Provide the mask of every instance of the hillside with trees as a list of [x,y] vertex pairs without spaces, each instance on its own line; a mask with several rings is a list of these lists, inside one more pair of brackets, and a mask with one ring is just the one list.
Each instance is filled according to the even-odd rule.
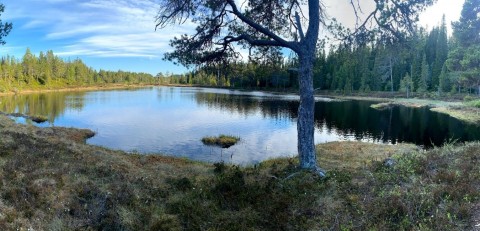
[[76,87],[95,86],[107,84],[152,84],[158,82],[151,74],[145,73],[139,73],[120,71],[114,71],[96,70],[86,65],[81,59],[77,58],[73,60],[65,60],[57,56],[50,50],[45,53],[41,51],[38,56],[34,55],[28,47],[21,60],[11,56],[2,57],[0,61],[0,92],[17,91],[28,89],[55,89],[71,87]]

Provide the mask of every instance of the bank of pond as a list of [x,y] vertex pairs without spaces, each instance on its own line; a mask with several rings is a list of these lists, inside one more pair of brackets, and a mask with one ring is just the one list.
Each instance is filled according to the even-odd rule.
[[480,143],[449,144],[426,151],[416,145],[406,144],[389,145],[347,141],[326,143],[317,145],[318,164],[327,170],[327,177],[321,178],[315,173],[298,169],[298,162],[296,157],[277,158],[242,167],[223,163],[208,163],[161,155],[133,154],[85,144],[85,139],[91,136],[92,131],[71,128],[51,127],[43,128],[15,123],[11,118],[0,115],[0,222],[0,230],[105,230],[109,229],[118,230],[474,230],[479,221],[480,175]]

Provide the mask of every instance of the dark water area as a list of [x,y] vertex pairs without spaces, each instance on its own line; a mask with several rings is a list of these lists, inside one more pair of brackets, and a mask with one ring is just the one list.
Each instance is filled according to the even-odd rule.
[[332,103],[318,102],[316,105],[316,120],[318,124],[324,124],[329,129],[334,129],[345,135],[354,136],[356,140],[360,140],[365,139],[377,142],[394,144],[399,143],[413,143],[425,147],[440,146],[446,142],[461,141],[471,141],[480,139],[480,131],[478,126],[469,125],[447,115],[430,111],[428,107],[415,108],[400,106],[394,107],[384,110],[376,110],[369,107],[375,102],[357,101],[347,101],[345,102],[330,102]]
[[[271,158],[296,155],[296,125],[298,102],[298,97],[294,95],[278,95],[259,92],[245,92],[219,89],[160,87],[138,89],[82,92],[56,92],[0,97],[0,110],[8,113],[17,112],[28,114],[48,116],[49,121],[38,126],[57,126],[87,128],[97,132],[96,136],[88,140],[88,143],[131,152],[148,153],[159,153],[210,162],[223,161],[236,164],[252,164]],[[319,97],[316,102],[315,121],[315,142],[320,143],[334,141],[355,140],[367,142],[394,144],[402,142],[414,143],[427,148],[434,145],[439,146],[446,142],[457,141],[471,141],[480,139],[480,130],[478,126],[469,125],[443,114],[432,112],[427,108],[419,108],[395,107],[380,111],[369,107],[374,102],[360,101],[335,101]],[[216,148],[203,145],[200,139],[205,136],[215,136],[220,134],[234,135],[241,137],[240,143],[227,149]],[[32,122],[18,119],[19,122],[28,123]]]

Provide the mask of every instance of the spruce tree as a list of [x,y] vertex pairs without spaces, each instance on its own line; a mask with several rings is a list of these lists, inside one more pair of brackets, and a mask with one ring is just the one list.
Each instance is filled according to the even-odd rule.
[[441,73],[443,67],[448,55],[448,48],[447,31],[445,19],[445,15],[443,15],[442,20],[441,26],[438,30],[437,37],[435,52],[435,58],[434,62],[432,66],[432,82],[431,84],[433,89],[437,86],[439,85],[439,77]]
[[418,84],[418,89],[417,91],[422,93],[427,91],[430,77],[430,68],[428,64],[426,59],[426,55],[424,55],[423,58],[421,68],[421,76],[420,80]]
[[451,90],[451,84],[447,71],[447,67],[445,63],[442,68],[441,74],[440,74],[439,78],[439,82],[438,91],[441,95],[442,92],[447,92]]

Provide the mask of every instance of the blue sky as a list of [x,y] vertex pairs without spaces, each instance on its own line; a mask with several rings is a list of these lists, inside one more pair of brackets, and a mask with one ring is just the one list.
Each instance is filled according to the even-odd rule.
[[[0,48],[0,56],[13,55],[17,58],[21,58],[28,46],[36,55],[41,51],[53,50],[55,54],[66,59],[81,58],[87,65],[97,69],[134,71],[155,74],[159,72],[182,73],[187,69],[162,60],[163,54],[171,50],[167,42],[175,36],[191,32],[195,26],[188,23],[184,25],[166,28],[155,32],[155,16],[158,9],[157,0],[5,0],[1,2],[7,7],[1,18],[4,22],[13,22],[13,30],[6,39],[7,44]],[[439,0],[437,4],[422,15],[421,20],[422,25],[436,26],[441,18],[442,14],[447,14],[447,22],[451,20],[458,20],[463,0]],[[348,5],[349,1],[344,1],[345,7],[337,0],[326,0],[326,4],[330,16],[339,18],[343,21],[353,21],[344,10]]]

